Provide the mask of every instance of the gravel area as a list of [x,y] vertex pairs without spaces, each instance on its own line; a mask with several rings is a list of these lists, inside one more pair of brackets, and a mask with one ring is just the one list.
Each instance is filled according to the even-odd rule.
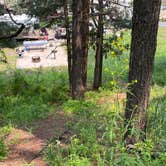
[[[45,49],[33,49],[29,51],[26,51],[24,52],[22,57],[18,57],[16,63],[16,68],[19,69],[34,68],[45,67],[62,66],[67,66],[67,54],[65,50],[65,47],[63,46],[64,40],[52,40],[50,41],[49,41]],[[36,63],[32,62],[32,57],[34,57],[35,56],[39,56],[41,61]],[[48,56],[51,52],[51,51],[55,49],[56,47],[56,51],[55,58],[53,52],[48,58]]]

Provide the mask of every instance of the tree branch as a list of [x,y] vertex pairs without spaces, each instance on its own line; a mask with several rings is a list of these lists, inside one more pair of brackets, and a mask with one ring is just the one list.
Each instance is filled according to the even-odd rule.
[[6,7],[6,10],[9,15],[9,16],[13,23],[19,26],[20,24],[20,26],[25,25],[21,23],[17,23],[13,18],[11,14],[9,9]]
[[10,35],[4,35],[0,36],[0,40],[7,39],[11,39],[17,36],[22,32],[25,27],[26,26],[22,23],[17,23],[13,18],[11,14],[9,9],[8,9],[6,5],[5,8],[7,12],[9,15],[9,16],[13,23],[19,26],[20,26],[18,30],[14,33]]
[[14,33],[10,35],[4,35],[0,36],[0,40],[9,39],[11,39],[18,36],[23,30],[25,27],[25,25],[23,23],[20,28]]

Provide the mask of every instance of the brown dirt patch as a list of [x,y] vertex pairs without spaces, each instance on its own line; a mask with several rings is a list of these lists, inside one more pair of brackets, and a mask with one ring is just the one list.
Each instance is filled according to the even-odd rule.
[[60,111],[56,113],[43,120],[38,121],[34,123],[33,124],[33,129],[32,133],[22,129],[13,129],[11,133],[6,137],[6,142],[9,147],[9,153],[8,157],[5,161],[0,163],[0,165],[5,166],[23,166],[23,164],[28,163],[32,163],[36,166],[47,166],[47,164],[42,158],[42,152],[44,148],[47,144],[48,140],[55,138],[65,137],[65,133],[66,134],[68,138],[69,132],[67,132],[67,127],[66,129],[65,124],[69,119],[65,114],[66,113]]
[[42,139],[43,140],[47,140],[59,137],[60,136],[66,131],[65,123],[66,125],[66,123],[69,119],[65,114],[64,112],[60,111],[55,114],[50,116],[44,120],[39,121],[34,123],[35,128],[34,128],[33,132],[35,136]]

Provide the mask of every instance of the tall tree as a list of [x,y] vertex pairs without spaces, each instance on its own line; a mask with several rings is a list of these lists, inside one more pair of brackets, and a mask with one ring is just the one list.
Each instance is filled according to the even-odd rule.
[[[130,6],[127,6],[117,1],[105,0],[96,0],[98,1],[91,0],[91,13],[93,22],[95,26],[95,33],[92,33],[93,37],[92,38],[93,40],[96,39],[95,42],[95,47],[96,51],[95,56],[95,66],[94,73],[93,88],[94,90],[98,90],[99,87],[102,86],[102,77],[103,59],[103,55],[108,56],[106,55],[111,49],[111,43],[112,45],[110,38],[108,39],[104,38],[103,32],[104,34],[104,28],[109,28],[114,27],[114,33],[115,33],[120,29],[124,28],[128,28],[126,24],[130,22],[128,17],[127,16],[127,12],[130,11]],[[105,42],[102,41],[104,40]]]
[[[127,128],[127,132],[125,134],[125,139],[127,144],[133,144],[139,140],[144,140],[146,137],[147,107],[148,109],[150,90],[152,77],[156,47],[157,39],[158,26],[159,16],[160,10],[161,0],[134,0],[134,5],[132,23],[132,33],[131,50],[130,54],[129,75],[129,84],[127,96],[127,100],[125,114],[125,127]],[[130,131],[135,131],[134,133]]]
[[73,60],[72,67],[72,97],[75,99],[77,99],[83,96],[84,93],[86,88],[87,70],[87,60],[88,52],[89,32],[89,0],[83,0],[85,1],[79,0],[73,0],[73,19],[72,28],[73,32],[72,33],[72,62]]
[[71,75],[72,77],[71,69],[72,71],[72,57],[71,42],[71,34],[70,29],[69,14],[69,7],[68,9],[69,3],[68,5],[68,0],[63,0],[64,11],[65,23],[66,33],[67,47],[67,51],[68,63],[68,67],[69,83],[71,89],[72,80]]
[[96,46],[95,64],[94,77],[93,88],[97,90],[101,85],[102,83],[102,73],[103,57],[103,31],[104,27],[103,18],[103,0],[98,0],[99,8],[99,15],[97,29]]

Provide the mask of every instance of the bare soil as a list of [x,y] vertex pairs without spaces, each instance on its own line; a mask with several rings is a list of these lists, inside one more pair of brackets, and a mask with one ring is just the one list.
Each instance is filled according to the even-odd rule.
[[26,130],[27,129],[13,129],[10,134],[6,137],[6,142],[9,147],[9,153],[8,157],[5,161],[1,162],[0,163],[1,166],[22,166],[26,163],[27,164],[33,164],[36,166],[47,166],[47,163],[43,160],[42,155],[42,153],[47,144],[50,139],[58,139],[61,137],[68,137],[69,134],[65,125],[66,123],[69,119],[65,113],[61,111],[59,111],[43,120],[39,120],[39,121],[33,123],[32,127],[33,127],[31,132]]

